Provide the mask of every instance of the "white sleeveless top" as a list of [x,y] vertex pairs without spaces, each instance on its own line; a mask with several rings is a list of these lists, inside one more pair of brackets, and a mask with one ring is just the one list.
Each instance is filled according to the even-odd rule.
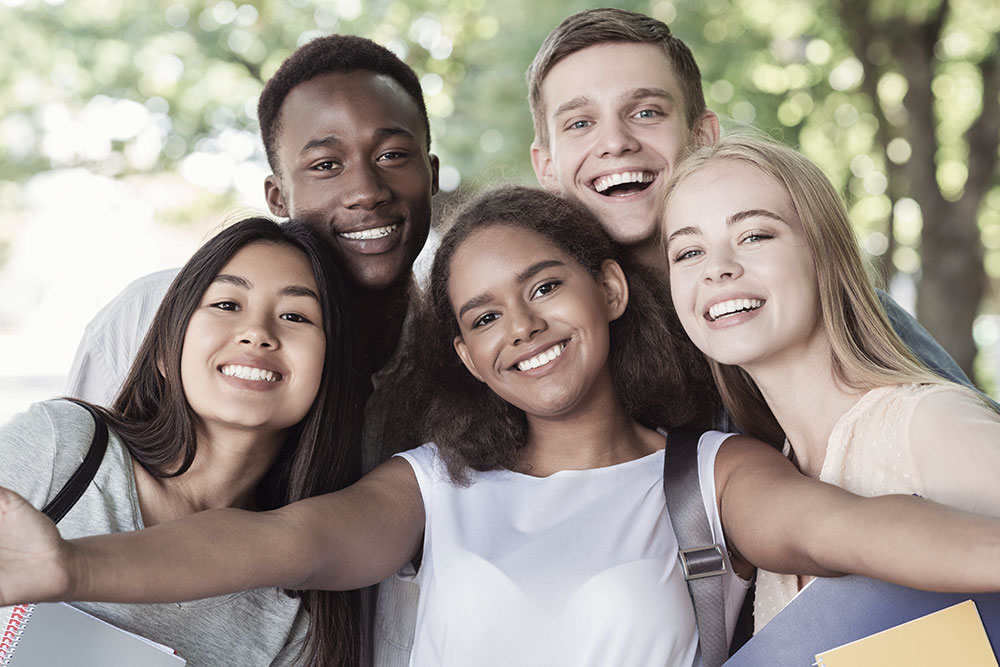
[[[677,543],[668,520],[662,488],[663,451],[615,466],[588,470],[565,470],[542,479],[505,470],[474,473],[469,486],[453,485],[433,442],[401,454],[413,467],[421,490],[426,516],[422,563],[416,578],[421,588],[415,642],[410,665],[504,665],[644,666],[693,665],[697,651],[697,629],[691,601],[677,557]],[[715,501],[714,464],[716,452],[728,434],[708,432],[700,439],[698,460],[703,499],[717,542],[725,546]],[[728,629],[730,636],[748,585],[729,569],[724,578]]]

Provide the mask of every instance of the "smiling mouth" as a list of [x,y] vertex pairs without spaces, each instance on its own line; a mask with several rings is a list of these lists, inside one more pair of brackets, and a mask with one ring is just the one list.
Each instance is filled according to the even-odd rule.
[[705,318],[712,322],[724,317],[740,313],[753,311],[759,309],[764,304],[764,300],[756,299],[732,299],[711,306]]
[[274,371],[246,366],[232,364],[220,367],[220,372],[224,375],[240,379],[253,381],[276,382],[282,380],[282,375]]
[[656,179],[656,174],[648,171],[628,171],[607,175],[594,180],[592,187],[597,193],[607,197],[624,196],[645,190]]
[[561,355],[566,346],[566,342],[560,342],[545,351],[526,360],[520,362],[515,365],[518,371],[528,371],[546,365]]
[[344,232],[338,233],[341,237],[353,240],[372,240],[386,237],[395,231],[399,228],[399,223],[370,229],[353,232]]

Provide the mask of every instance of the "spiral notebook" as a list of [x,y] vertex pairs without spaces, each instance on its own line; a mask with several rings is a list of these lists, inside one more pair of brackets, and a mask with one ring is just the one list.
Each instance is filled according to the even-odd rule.
[[41,603],[36,605],[22,605],[0,608],[0,628],[5,629],[0,639],[0,667],[51,667],[57,665],[72,665],[76,667],[133,667],[138,664],[147,667],[177,667],[185,665],[186,661],[169,648],[135,634],[123,630],[65,603]]

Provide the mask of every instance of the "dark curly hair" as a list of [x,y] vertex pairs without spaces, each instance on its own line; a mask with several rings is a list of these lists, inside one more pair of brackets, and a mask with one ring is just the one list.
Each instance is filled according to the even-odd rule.
[[535,232],[565,252],[596,278],[604,261],[612,258],[623,267],[629,282],[629,302],[624,315],[610,323],[610,361],[615,390],[628,416],[649,427],[671,427],[688,424],[708,428],[719,403],[706,362],[683,332],[665,287],[656,275],[632,261],[625,250],[612,241],[591,213],[576,203],[536,189],[508,185],[478,196],[457,210],[437,252],[417,334],[416,354],[427,355],[420,362],[425,371],[422,390],[431,402],[422,419],[422,436],[435,441],[454,481],[466,483],[469,469],[479,471],[512,467],[526,442],[527,420],[523,411],[507,403],[469,373],[458,358],[451,343],[461,332],[447,291],[452,259],[460,245],[478,230],[496,225],[510,225]]
[[285,99],[292,89],[300,84],[329,73],[348,73],[361,70],[388,76],[397,82],[416,104],[420,112],[426,131],[426,146],[430,150],[430,129],[421,86],[414,70],[386,48],[362,37],[335,34],[314,39],[299,48],[288,57],[264,86],[258,101],[257,112],[259,126],[269,165],[275,174],[279,173],[276,144],[281,125],[280,110]]

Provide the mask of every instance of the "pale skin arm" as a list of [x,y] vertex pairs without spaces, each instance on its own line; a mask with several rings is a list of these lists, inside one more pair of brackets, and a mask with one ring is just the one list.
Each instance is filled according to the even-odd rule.
[[774,449],[761,442],[744,436],[730,437],[719,451],[715,467],[717,495],[727,542],[743,559],[773,572],[834,577],[849,572],[925,590],[971,592],[1000,591],[1000,518],[970,514],[913,496],[893,495],[863,498],[832,485],[806,477]]
[[9,490],[0,492],[0,605],[51,600],[82,600],[120,602],[169,602],[196,599],[259,587],[343,590],[368,586],[384,579],[418,554],[423,538],[424,509],[416,478],[408,462],[398,457],[385,462],[351,487],[339,492],[303,500],[274,511],[258,513],[232,509],[207,511],[145,530],[63,541],[50,521]]

